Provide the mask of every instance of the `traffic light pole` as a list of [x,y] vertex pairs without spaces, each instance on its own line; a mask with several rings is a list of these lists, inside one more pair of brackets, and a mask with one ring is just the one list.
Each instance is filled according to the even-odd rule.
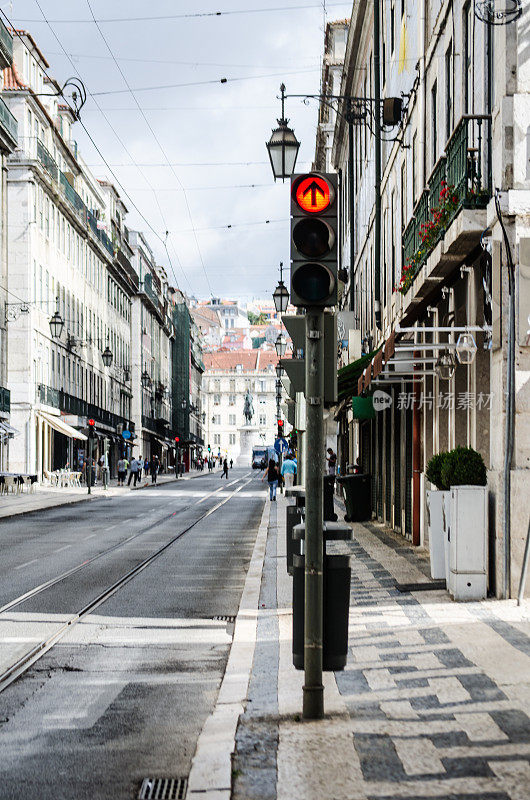
[[321,719],[324,714],[324,689],[322,681],[323,653],[323,462],[324,446],[323,413],[324,383],[324,310],[319,308],[308,308],[305,315],[306,323],[305,376],[306,396],[306,442],[307,452],[305,482],[305,575],[304,660],[303,717],[307,719]]
[[87,468],[88,466],[87,474],[87,478],[88,494],[91,495],[92,473],[92,465],[93,443],[93,434],[90,428],[88,438],[88,451]]

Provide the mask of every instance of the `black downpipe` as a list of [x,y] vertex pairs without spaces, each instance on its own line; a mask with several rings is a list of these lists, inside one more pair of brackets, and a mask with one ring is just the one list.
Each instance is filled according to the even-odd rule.
[[350,255],[350,310],[355,311],[354,282],[354,259],[355,255],[354,240],[354,145],[353,140],[354,132],[352,114],[352,108],[350,107],[347,118],[348,126],[348,185],[350,228],[349,257]]
[[375,159],[375,221],[374,230],[375,238],[374,261],[374,306],[376,327],[381,328],[381,200],[381,98],[380,75],[380,9],[379,0],[375,0],[374,5],[374,123],[375,145],[374,151]]

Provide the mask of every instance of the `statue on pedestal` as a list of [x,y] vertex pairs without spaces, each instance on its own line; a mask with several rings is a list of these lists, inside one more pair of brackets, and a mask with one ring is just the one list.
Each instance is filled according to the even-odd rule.
[[254,414],[253,404],[252,399],[252,395],[248,389],[245,396],[244,405],[244,415],[247,425],[250,425]]

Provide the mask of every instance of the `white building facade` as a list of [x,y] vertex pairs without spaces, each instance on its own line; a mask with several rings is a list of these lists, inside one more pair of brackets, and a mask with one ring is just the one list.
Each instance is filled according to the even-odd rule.
[[206,369],[203,377],[205,421],[205,443],[214,455],[220,454],[236,461],[241,453],[240,430],[246,423],[244,412],[245,395],[249,392],[252,400],[254,414],[251,423],[256,429],[256,444],[273,445],[277,434],[276,397],[276,376],[275,367],[278,360],[276,354],[260,350],[248,351],[205,353],[204,358]]

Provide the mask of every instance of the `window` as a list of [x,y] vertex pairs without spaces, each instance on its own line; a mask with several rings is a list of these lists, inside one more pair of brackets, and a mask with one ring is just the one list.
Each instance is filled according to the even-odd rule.
[[232,393],[234,393],[236,389],[236,384],[235,379],[230,379],[229,382],[229,391]]
[[261,414],[259,417],[259,425],[264,426],[266,426],[266,415]]
[[229,434],[229,445],[235,445],[236,443],[236,435],[234,434]]
[[213,415],[212,422],[213,420],[213,424],[218,425],[222,424],[221,423],[221,417],[218,413],[217,415]]
[[229,417],[229,425],[236,425],[236,415],[234,414],[230,414]]
[[463,56],[462,60],[463,80],[463,113],[470,113],[470,90],[471,68],[471,39],[472,29],[471,4],[469,1],[464,8],[463,17]]
[[418,156],[417,139],[417,131],[415,131],[412,138],[412,206],[414,207],[416,203],[417,191],[417,160]]
[[446,136],[446,141],[450,138],[452,131],[452,82],[453,78],[452,61],[452,42],[450,42],[445,55],[445,118],[446,128],[445,132]]
[[431,146],[432,160],[431,167],[434,167],[437,159],[437,137],[438,133],[437,124],[437,82],[435,81],[431,90]]
[[229,405],[231,406],[235,406],[236,404],[236,395],[234,394],[229,394]]
[[266,405],[266,401],[267,399],[265,395],[260,395],[259,398],[259,405]]
[[213,395],[213,401],[214,405],[220,405],[221,401],[221,397],[219,393]]
[[214,434],[213,441],[214,441],[214,445],[220,445],[221,441],[220,440],[220,434]]

